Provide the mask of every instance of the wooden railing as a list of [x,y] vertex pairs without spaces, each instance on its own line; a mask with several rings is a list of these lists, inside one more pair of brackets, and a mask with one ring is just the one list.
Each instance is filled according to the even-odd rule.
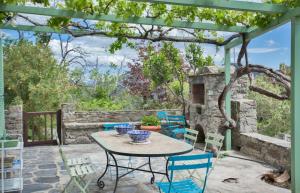
[[52,145],[56,144],[56,140],[57,136],[60,140],[61,128],[61,110],[59,110],[55,112],[51,111],[52,112],[23,112],[23,132],[24,144],[25,146],[44,145]]

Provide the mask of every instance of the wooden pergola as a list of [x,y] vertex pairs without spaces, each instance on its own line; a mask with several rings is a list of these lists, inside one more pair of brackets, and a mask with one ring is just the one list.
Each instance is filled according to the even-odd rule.
[[[266,13],[281,14],[279,18],[271,22],[263,28],[255,27],[234,26],[218,25],[220,24],[197,22],[190,22],[182,20],[174,20],[172,24],[168,24],[162,19],[156,19],[144,17],[134,17],[122,18],[115,15],[89,15],[81,12],[63,9],[50,8],[8,4],[0,4],[0,12],[7,12],[29,14],[48,16],[66,17],[70,18],[92,20],[121,23],[140,24],[146,25],[163,26],[176,28],[197,29],[205,30],[233,32],[246,34],[246,40],[251,40],[286,23],[291,21],[292,26],[291,33],[291,57],[292,83],[291,87],[292,91],[291,100],[292,132],[291,130],[292,138],[291,146],[292,150],[291,157],[292,189],[292,193],[300,193],[300,0],[297,0],[298,7],[294,8],[289,8],[284,5],[278,4],[261,3],[241,1],[215,0],[130,0],[137,2],[159,3],[172,5],[191,6],[205,8],[221,9],[241,11]],[[5,134],[4,95],[3,57],[2,41],[0,37],[0,126],[0,130],[1,134]],[[0,28],[14,30],[38,32],[50,33],[71,34],[65,30],[56,29],[46,26],[40,26],[18,25],[14,26],[9,24],[2,24]],[[225,51],[225,80],[227,85],[230,80],[230,67],[231,63],[230,54],[231,49],[243,43],[243,38],[241,37],[227,43],[224,47]],[[226,135],[226,149],[231,150],[231,130],[227,130]],[[230,115],[231,111],[230,107],[231,99],[230,93],[228,93],[225,102],[227,115]],[[83,32],[73,30],[72,35]]]

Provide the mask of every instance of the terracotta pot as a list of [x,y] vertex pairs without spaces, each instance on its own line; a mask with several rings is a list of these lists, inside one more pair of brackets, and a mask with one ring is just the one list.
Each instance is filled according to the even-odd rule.
[[139,128],[142,130],[146,130],[150,131],[159,132],[161,130],[161,126],[160,125],[156,126],[143,126],[143,125]]

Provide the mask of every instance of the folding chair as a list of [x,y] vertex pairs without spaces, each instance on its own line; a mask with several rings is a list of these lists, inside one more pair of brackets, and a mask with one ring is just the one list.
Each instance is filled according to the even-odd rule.
[[58,140],[58,144],[60,155],[63,161],[64,166],[70,178],[69,182],[67,183],[62,192],[67,193],[68,192],[68,188],[72,185],[72,183],[78,187],[82,193],[88,193],[88,187],[92,180],[93,179],[90,179],[86,181],[85,178],[88,174],[89,175],[96,173],[96,167],[92,164],[91,164],[89,159],[84,158],[80,158],[66,159]]
[[[91,164],[91,160],[90,157],[86,156],[85,157],[81,157],[75,158],[66,159],[66,162],[68,166],[73,166],[85,164]],[[59,147],[60,149],[61,147],[61,146],[60,142],[58,138],[56,138],[57,144]]]
[[213,165],[218,161],[221,149],[222,149],[223,143],[225,137],[217,133],[212,133],[208,132],[206,137],[205,142],[204,152],[208,152],[208,148],[214,148],[215,151],[212,153],[216,154],[216,159]]
[[162,125],[168,122],[167,114],[168,113],[164,111],[160,111],[156,113],[157,118],[160,120],[161,125]]
[[186,128],[185,130],[186,124],[185,116],[181,115],[167,115],[167,114],[165,111],[164,117],[165,123],[163,124],[162,125],[163,132],[167,135],[172,137],[176,139],[178,134],[182,134],[186,133]]
[[187,131],[184,134],[184,141],[189,144],[193,146],[194,149],[196,143],[198,134],[199,132],[197,130],[189,129],[184,129]]
[[[208,175],[210,175],[219,159],[220,152],[222,148],[224,139],[224,136],[221,135],[217,133],[212,133],[208,132],[206,137],[205,142],[204,152],[212,152],[214,156],[214,158],[216,154],[216,159],[214,160],[212,164],[212,168],[209,172]],[[201,175],[200,175],[194,170],[193,170],[189,172],[191,177],[192,175],[193,177],[201,180]],[[207,150],[210,148],[214,148],[215,151],[209,150],[211,151]]]
[[[167,193],[204,193],[206,185],[208,174],[212,164],[211,160],[213,155],[210,153],[204,153],[206,154],[191,155],[179,156],[175,156],[169,157],[167,164],[168,175],[170,173],[168,176],[168,182],[157,182],[156,184],[159,189],[160,192]],[[191,178],[187,178],[182,180],[174,181],[174,172],[177,171],[175,172],[186,170],[192,170],[200,169],[198,170],[203,169],[205,173],[205,177],[203,185],[201,186],[195,181]],[[186,164],[187,161],[191,162],[190,164]],[[182,164],[177,164],[179,162]],[[184,164],[181,163],[184,162]]]

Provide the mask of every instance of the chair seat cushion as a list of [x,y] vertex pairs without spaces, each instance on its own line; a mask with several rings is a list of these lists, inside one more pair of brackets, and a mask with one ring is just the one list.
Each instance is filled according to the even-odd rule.
[[[203,193],[203,189],[196,184],[192,179],[187,179],[180,181],[176,181],[172,182],[172,185],[170,193]],[[170,183],[168,182],[157,182],[156,184],[161,191],[165,193],[168,193],[169,191],[169,187]]]

